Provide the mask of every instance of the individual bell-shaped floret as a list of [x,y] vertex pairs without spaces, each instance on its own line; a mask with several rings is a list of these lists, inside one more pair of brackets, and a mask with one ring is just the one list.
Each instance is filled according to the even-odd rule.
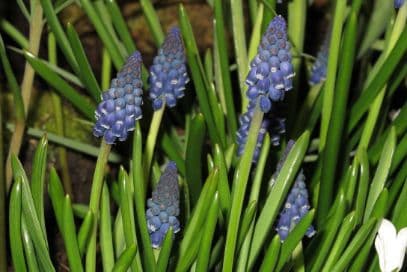
[[121,70],[117,73],[117,77],[112,80],[111,83],[110,88],[102,94],[102,100],[99,104],[95,112],[96,123],[93,129],[93,134],[97,137],[104,137],[107,144],[114,144],[116,140],[122,141],[126,140],[129,131],[134,130],[136,120],[142,118],[142,113],[141,109],[142,101],[142,90],[141,71],[142,61],[140,53],[137,51],[129,57]]
[[[305,177],[301,169],[301,171],[297,177],[293,186],[287,198],[283,209],[280,215],[278,223],[276,229],[280,237],[281,241],[284,241],[293,229],[299,222],[309,211],[310,207],[308,197],[308,193],[305,182]],[[313,226],[311,226],[307,229],[306,236],[311,238],[316,232]]]
[[169,107],[174,107],[178,99],[184,96],[184,89],[189,80],[186,67],[186,60],[183,43],[180,31],[178,27],[173,27],[168,33],[161,47],[158,52],[158,54],[154,59],[153,64],[150,69],[150,76],[149,78],[150,90],[149,94],[152,101],[152,106],[155,111],[160,109],[165,104]]
[[152,194],[152,198],[148,199],[147,204],[148,209],[146,210],[147,225],[153,248],[159,248],[169,228],[172,227],[174,233],[180,232],[180,223],[177,217],[179,214],[179,196],[178,177],[176,164],[173,162],[169,162],[156,187]]

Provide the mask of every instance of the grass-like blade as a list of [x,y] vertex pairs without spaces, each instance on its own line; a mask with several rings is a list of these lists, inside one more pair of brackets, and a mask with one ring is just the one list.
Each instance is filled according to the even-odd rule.
[[59,177],[55,169],[56,168],[51,168],[50,175],[50,179],[48,187],[48,193],[50,197],[52,206],[54,210],[55,217],[60,231],[63,232],[64,226],[63,222],[64,196],[65,194]]
[[72,271],[79,271],[77,272],[83,271],[82,263],[81,260],[81,256],[79,250],[75,224],[74,219],[70,197],[71,196],[67,195],[65,197],[63,212],[64,227],[63,234],[66,252],[71,272]]
[[39,268],[35,254],[35,250],[31,239],[28,231],[28,227],[25,221],[24,217],[22,217],[21,220],[21,233],[22,239],[24,246],[24,250],[27,262],[28,270],[36,272],[36,271],[40,271]]
[[88,210],[85,216],[77,235],[78,245],[80,256],[82,257],[86,251],[86,246],[90,236],[91,230],[93,229],[94,219],[95,221],[94,216],[92,212]]
[[277,266],[277,270],[279,271],[289,259],[291,255],[297,246],[301,241],[307,231],[307,230],[312,223],[313,217],[314,219],[315,210],[311,210],[306,214],[294,228],[290,233],[287,238],[281,246],[280,254],[279,259]]
[[20,271],[24,272],[27,271],[24,254],[24,250],[23,245],[21,231],[21,224],[22,210],[21,206],[22,196],[22,178],[21,176],[14,179],[14,184],[12,188],[10,196],[9,209],[9,230],[10,241],[14,241],[10,245],[12,261],[13,261],[13,266],[16,271]]
[[214,151],[214,162],[215,166],[217,166],[219,170],[219,181],[218,185],[219,199],[219,204],[222,211],[224,215],[228,215],[231,203],[231,195],[229,186],[228,175],[228,171],[224,155],[219,145],[215,144]]
[[35,71],[49,83],[56,90],[63,96],[67,99],[81,112],[90,120],[94,120],[94,111],[95,107],[87,101],[89,101],[81,95],[76,92],[69,84],[43,63],[37,59],[29,52],[25,52],[24,55]]
[[91,67],[86,56],[78,35],[74,28],[72,24],[67,24],[67,32],[69,41],[72,47],[73,52],[81,71],[79,75],[83,81],[85,85],[87,90],[96,102],[100,102],[101,98],[101,90],[91,69]]
[[168,271],[167,268],[168,267],[170,258],[172,245],[173,243],[173,239],[174,235],[172,227],[170,227],[167,232],[165,237],[163,241],[159,256],[157,262],[157,271]]
[[210,256],[212,242],[214,241],[214,237],[215,229],[218,217],[219,209],[219,197],[217,192],[212,201],[213,201],[210,207],[205,225],[203,232],[196,264],[195,268],[197,272],[201,272],[208,271],[209,260]]
[[279,259],[281,244],[280,238],[278,234],[276,234],[272,240],[265,254],[265,256],[259,270],[261,272],[270,272],[275,271],[275,268]]
[[0,19],[0,28],[12,38],[21,48],[26,49],[28,48],[29,44],[28,39],[13,25],[9,22],[3,18],[4,19]]
[[38,144],[35,153],[33,163],[32,173],[31,180],[31,188],[35,209],[41,225],[42,229],[46,230],[45,229],[44,205],[45,175],[47,163],[47,153],[48,143],[46,135],[44,135]]
[[396,142],[395,131],[393,127],[385,143],[379,163],[372,181],[367,199],[365,212],[364,215],[364,222],[370,217],[370,213],[372,212],[374,203],[375,203],[380,193],[384,187],[386,181],[389,173],[392,161],[395,148],[395,140]]
[[188,185],[189,189],[190,197],[193,207],[198,199],[201,191],[202,185],[202,154],[206,131],[205,121],[202,114],[197,114],[191,121],[188,138],[186,152],[185,164],[186,174],[186,181]]
[[164,33],[161,26],[159,21],[159,17],[155,11],[153,6],[150,0],[141,0],[140,3],[141,6],[145,17],[156,44],[158,46],[162,44],[164,40]]
[[248,268],[252,267],[258,255],[266,237],[269,232],[283,202],[292,184],[299,169],[308,147],[310,134],[306,130],[293,146],[276,180],[276,181],[269,194],[263,208],[260,213],[254,230],[253,239],[249,257]]
[[137,252],[137,246],[134,244],[133,244],[124,251],[123,252],[118,259],[114,266],[112,270],[112,272],[125,272],[130,268],[131,264],[132,264]]
[[118,5],[116,1],[114,0],[108,0],[106,2],[108,10],[112,19],[113,24],[126,49],[129,54],[133,53],[136,49],[134,42],[130,33],[127,26],[126,21],[125,21]]

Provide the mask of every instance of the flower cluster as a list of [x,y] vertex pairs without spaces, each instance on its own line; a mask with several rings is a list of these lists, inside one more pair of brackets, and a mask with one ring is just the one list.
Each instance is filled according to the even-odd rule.
[[174,233],[180,232],[180,223],[177,218],[179,214],[179,193],[177,169],[175,162],[169,162],[164,172],[160,178],[158,185],[152,194],[152,198],[148,199],[147,204],[148,208],[146,212],[147,224],[153,248],[159,248],[169,228],[172,227]]
[[189,80],[186,70],[184,47],[180,33],[180,31],[177,27],[173,27],[168,33],[162,46],[159,50],[158,54],[154,59],[153,64],[150,69],[150,75],[149,79],[150,89],[150,97],[153,101],[153,108],[155,111],[160,109],[165,104],[173,108],[176,104],[176,100],[184,96],[185,85]]
[[256,162],[260,153],[260,149],[266,132],[270,132],[273,145],[278,145],[280,140],[280,135],[285,133],[285,120],[281,118],[276,118],[273,113],[272,102],[277,102],[283,100],[285,92],[292,88],[292,79],[294,76],[293,66],[291,61],[290,44],[287,39],[286,24],[284,18],[280,16],[276,16],[270,23],[265,33],[262,38],[258,49],[258,53],[250,63],[250,70],[245,82],[248,86],[248,90],[246,94],[249,99],[249,104],[246,112],[240,117],[239,121],[240,127],[237,133],[238,155],[242,155],[247,139],[249,130],[256,105],[258,104],[262,112],[270,114],[265,116],[260,129],[254,154],[252,161]]
[[328,33],[325,38],[323,42],[317,55],[316,61],[314,63],[311,70],[311,74],[309,80],[309,84],[311,85],[315,85],[320,83],[326,79],[327,68],[328,56],[329,48],[330,36]]
[[400,7],[404,4],[405,0],[394,0],[394,7],[397,9],[402,8]]
[[[290,192],[286,200],[285,205],[283,210],[280,214],[280,217],[276,229],[280,237],[281,241],[285,240],[290,232],[309,211],[310,207],[308,199],[308,193],[305,182],[305,177],[302,170],[297,177],[293,187]],[[306,232],[306,236],[311,237],[315,234],[315,230],[313,226],[310,226]]]
[[[298,223],[308,212],[310,208],[308,197],[308,192],[306,188],[305,180],[305,176],[301,170],[294,183],[293,187],[289,193],[279,219],[276,229],[280,237],[281,241],[285,240],[290,232]],[[276,167],[276,170],[272,178],[272,183],[274,183],[278,176],[287,157],[295,143],[292,139],[287,144],[287,145]],[[310,226],[305,234],[309,237],[313,236],[316,232],[313,226]],[[272,187],[275,184],[271,184]]]
[[293,66],[291,61],[290,44],[287,39],[286,22],[282,16],[276,16],[271,22],[262,38],[258,49],[258,53],[250,63],[250,70],[245,82],[249,87],[246,94],[251,102],[259,103],[261,110],[266,113],[270,111],[272,106],[272,101],[281,101],[284,97],[284,93],[292,88],[292,79],[294,76]]
[[110,88],[102,94],[102,100],[99,104],[95,112],[96,122],[92,133],[97,137],[103,137],[108,144],[113,144],[116,140],[123,141],[127,138],[128,132],[134,130],[135,124],[135,120],[142,118],[141,104],[142,106],[142,92],[141,69],[142,63],[141,54],[137,51],[132,55],[130,56],[122,69],[118,73],[116,78],[111,81]]

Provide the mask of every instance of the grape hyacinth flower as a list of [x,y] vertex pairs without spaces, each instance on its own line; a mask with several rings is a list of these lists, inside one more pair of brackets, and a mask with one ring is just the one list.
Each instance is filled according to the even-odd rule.
[[[308,199],[308,193],[305,182],[305,177],[301,169],[301,171],[297,177],[293,187],[290,192],[286,200],[285,205],[283,210],[280,214],[280,217],[276,229],[280,237],[281,241],[284,241],[292,230],[299,222],[309,211],[310,207]],[[307,229],[306,236],[311,238],[316,232],[313,226],[311,226]]]
[[256,103],[258,101],[261,111],[265,113],[270,112],[273,101],[277,102],[283,100],[285,91],[289,91],[293,87],[292,79],[295,75],[292,63],[290,50],[291,46],[287,38],[286,22],[282,16],[276,16],[270,23],[265,33],[262,38],[258,48],[258,52],[250,64],[250,70],[245,82],[249,87],[246,94],[250,101]]
[[328,58],[329,46],[330,38],[330,34],[327,34],[321,46],[311,70],[311,74],[309,80],[309,84],[311,85],[315,85],[320,83],[326,79],[327,67]]
[[394,7],[397,9],[402,8],[400,7],[404,4],[405,0],[394,0]]
[[[294,76],[293,66],[291,61],[290,44],[287,38],[286,22],[282,16],[276,16],[270,23],[265,33],[262,38],[258,48],[258,52],[250,64],[250,70],[246,80],[248,87],[246,94],[249,99],[249,104],[246,112],[239,118],[240,127],[237,133],[238,155],[240,156],[243,152],[247,139],[255,108],[257,104],[263,113],[270,113],[272,110],[272,102],[277,102],[283,100],[285,91],[292,89],[292,79]],[[269,128],[272,142],[274,146],[279,145],[280,135],[285,132],[285,119],[265,116],[262,122],[257,141],[252,162],[257,162],[264,136]]]
[[141,71],[142,61],[141,54],[137,51],[129,57],[121,70],[117,73],[117,77],[112,80],[111,83],[110,88],[102,94],[102,100],[99,104],[95,112],[96,122],[92,133],[97,137],[101,137],[103,136],[107,144],[113,144],[117,140],[122,141],[126,140],[129,131],[135,130],[135,120],[142,118],[142,113],[141,109],[142,101],[142,88]]
[[178,99],[184,96],[184,89],[189,80],[185,64],[186,60],[182,38],[178,27],[173,27],[168,33],[161,47],[158,52],[158,54],[154,59],[153,64],[150,69],[150,75],[149,79],[150,87],[150,97],[153,101],[152,107],[155,111],[159,110],[165,104],[171,108],[175,106]]
[[158,185],[152,194],[152,198],[148,199],[147,204],[148,208],[146,212],[148,230],[149,232],[153,248],[159,248],[169,228],[172,227],[174,233],[180,232],[180,223],[177,218],[179,214],[179,192],[177,170],[176,164],[173,162],[169,162],[164,172],[160,178]]

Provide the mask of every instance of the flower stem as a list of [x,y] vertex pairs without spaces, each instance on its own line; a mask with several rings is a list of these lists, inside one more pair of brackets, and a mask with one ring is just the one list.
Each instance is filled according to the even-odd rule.
[[[144,172],[144,181],[146,185],[148,182],[149,176],[150,174],[151,164],[154,152],[156,142],[161,122],[165,109],[165,103],[162,108],[157,111],[154,112],[151,123],[149,131],[147,136],[146,147],[146,148],[143,160]],[[148,186],[143,187],[146,189],[147,187]]]
[[[98,218],[100,199],[103,186],[105,168],[111,148],[111,145],[107,144],[104,139],[102,141],[100,151],[96,164],[95,170],[92,182],[92,186],[91,191],[89,208],[92,212],[95,218]],[[96,245],[97,223],[97,219],[95,221],[92,232],[90,235],[89,242],[86,255],[86,271],[96,271]]]

